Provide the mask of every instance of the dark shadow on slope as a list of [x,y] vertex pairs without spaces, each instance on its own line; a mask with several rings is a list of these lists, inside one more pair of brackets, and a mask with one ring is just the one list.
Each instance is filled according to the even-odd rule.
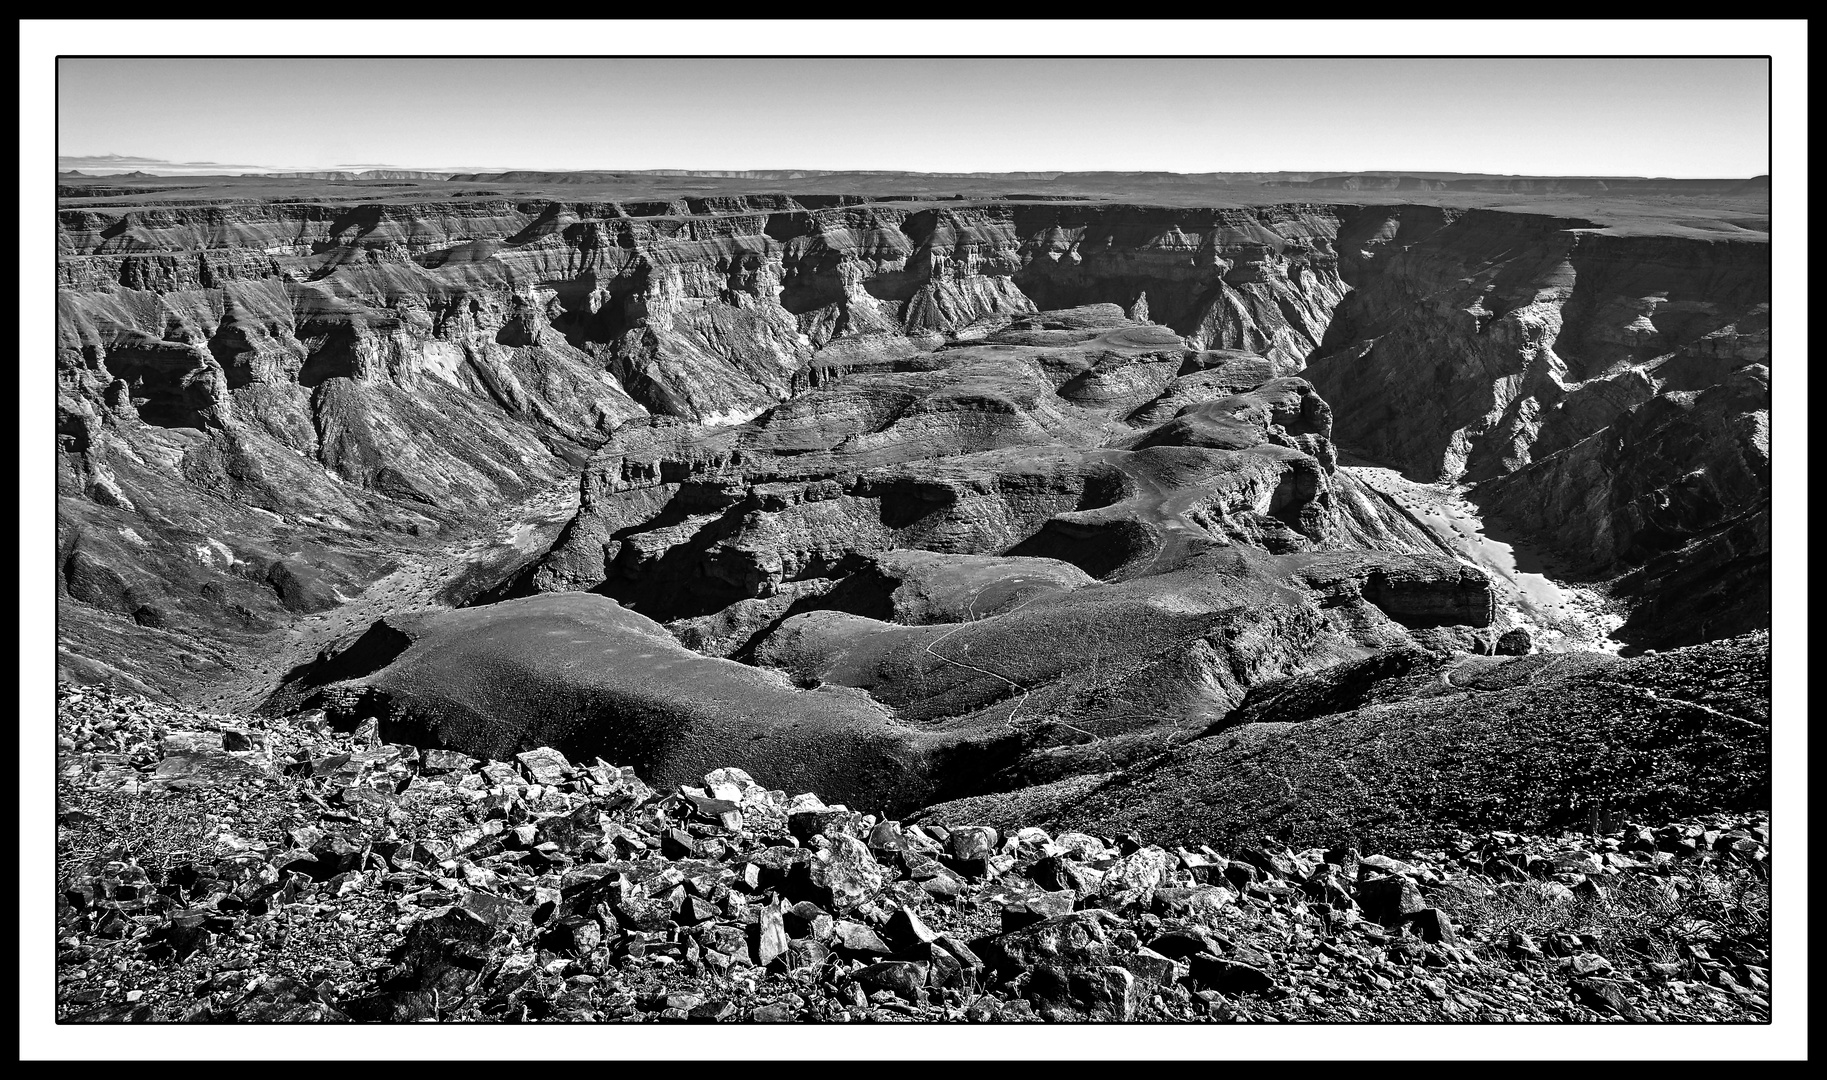
[[291,669],[282,678],[280,688],[255,710],[261,714],[289,712],[318,705],[319,690],[329,684],[363,677],[380,670],[399,656],[412,644],[412,638],[383,619],[375,622],[361,635],[340,650],[333,644],[315,658]]

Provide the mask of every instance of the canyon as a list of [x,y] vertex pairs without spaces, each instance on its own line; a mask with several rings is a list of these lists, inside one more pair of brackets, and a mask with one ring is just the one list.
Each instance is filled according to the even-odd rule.
[[[1766,182],[1697,187],[1330,178],[1232,183],[1206,201],[1108,197],[1050,173],[1009,179],[1024,195],[820,177],[715,177],[400,176],[218,180],[189,190],[117,177],[61,184],[58,216],[57,509],[59,677],[227,711],[316,712],[343,728],[377,718],[387,739],[499,758],[541,746],[630,765],[658,785],[737,765],[765,782],[894,813],[1030,789],[1057,809],[1087,782],[1209,757],[1217,733],[1257,739],[1362,705],[1300,688],[1369,669],[1429,716],[1442,657],[1682,650],[1770,627],[1770,288]],[[1510,709],[1511,683],[1466,700]]]

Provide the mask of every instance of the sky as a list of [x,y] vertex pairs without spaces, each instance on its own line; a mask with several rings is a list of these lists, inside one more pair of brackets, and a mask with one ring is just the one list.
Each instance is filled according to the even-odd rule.
[[58,60],[58,155],[121,155],[166,161],[227,163],[239,171],[390,167],[428,169],[784,169],[925,171],[1122,170],[1197,172],[1405,170],[1544,175],[1743,177],[1769,172],[1769,62],[1763,59],[1556,58],[1185,59],[1173,58],[902,58],[502,59],[460,58],[163,58]]

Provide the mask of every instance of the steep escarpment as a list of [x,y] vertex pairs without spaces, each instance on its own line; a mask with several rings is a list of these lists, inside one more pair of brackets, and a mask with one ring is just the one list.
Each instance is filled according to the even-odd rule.
[[[1221,210],[1015,204],[929,208],[828,197],[755,196],[651,203],[521,203],[477,199],[454,204],[339,206],[300,204],[135,209],[90,207],[62,212],[60,285],[77,292],[214,288],[221,280],[279,278],[311,284],[334,298],[385,308],[419,301],[441,326],[454,300],[523,290],[575,346],[606,346],[624,382],[653,382],[642,402],[658,412],[707,417],[784,396],[761,358],[796,366],[836,335],[956,329],[983,315],[1108,301],[1144,313],[1205,345],[1236,346],[1296,363],[1314,346],[1340,293],[1329,252],[1339,209],[1308,206]],[[743,395],[726,385],[715,402],[692,387],[720,362],[760,383]]]
[[1720,382],[1739,365],[1768,360],[1770,272],[1765,244],[1655,237],[1609,237],[1569,221],[1518,214],[1400,206],[1381,222],[1340,235],[1341,267],[1352,293],[1337,307],[1321,347],[1308,361],[1307,375],[1340,413],[1340,440],[1426,477],[1475,480],[1509,472],[1584,438],[1660,392],[1702,389]]
[[473,300],[437,319],[403,301],[388,309],[280,277],[220,280],[164,279],[154,287],[60,292],[58,430],[60,587],[71,601],[219,644],[224,634],[259,634],[297,613],[320,611],[354,595],[402,551],[424,546],[573,472],[617,422],[644,413],[591,358],[558,338],[512,337],[513,303]]
[[1685,645],[1768,625],[1768,472],[1770,264],[1763,244],[1664,237],[1614,237],[1549,219],[1475,211],[1460,215],[1410,206],[1373,233],[1341,234],[1341,267],[1353,291],[1337,307],[1323,344],[1301,373],[1334,405],[1339,441],[1425,478],[1477,481],[1477,498],[1511,526],[1535,534],[1593,578],[1616,579],[1615,594],[1637,608],[1622,638],[1641,645]]
[[1561,452],[1478,487],[1487,506],[1598,568],[1629,567],[1618,583],[1621,593],[1648,598],[1619,632],[1625,638],[1655,647],[1718,638],[1770,625],[1770,517],[1769,368],[1753,364],[1739,369],[1705,390],[1661,394],[1629,411],[1610,427]]

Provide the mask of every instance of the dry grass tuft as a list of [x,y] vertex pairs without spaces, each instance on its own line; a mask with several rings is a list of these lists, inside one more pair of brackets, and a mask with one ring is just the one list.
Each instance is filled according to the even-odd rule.
[[1677,946],[1712,943],[1727,939],[1748,944],[1767,955],[1770,947],[1770,886],[1763,868],[1741,865],[1701,866],[1676,876],[1627,875],[1604,885],[1600,894],[1569,897],[1541,882],[1510,883],[1488,891],[1450,887],[1440,890],[1435,900],[1457,923],[1484,930],[1488,948],[1505,948],[1512,934],[1519,933],[1543,943],[1558,935],[1579,938],[1585,948],[1612,956],[1619,950],[1648,962],[1671,963],[1684,959]]
[[59,808],[57,831],[57,883],[61,890],[91,875],[108,862],[132,863],[144,869],[155,881],[175,866],[215,854],[218,828],[195,797],[177,794],[144,792],[134,793],[89,791]]

